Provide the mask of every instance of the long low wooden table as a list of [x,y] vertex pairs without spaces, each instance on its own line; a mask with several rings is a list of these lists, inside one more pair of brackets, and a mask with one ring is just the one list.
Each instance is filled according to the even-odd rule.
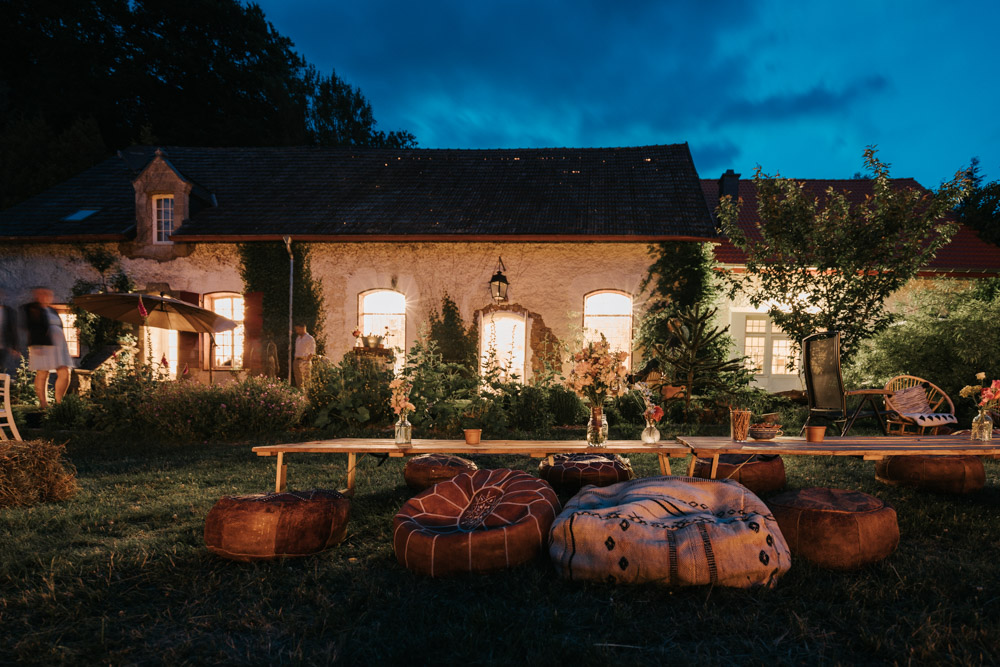
[[355,472],[358,454],[387,454],[391,457],[432,453],[465,454],[501,454],[529,456],[535,458],[543,458],[565,453],[597,453],[618,454],[649,453],[658,455],[661,474],[671,474],[669,458],[690,455],[690,448],[674,441],[663,441],[647,445],[639,441],[608,441],[604,447],[590,447],[583,441],[556,441],[492,440],[475,445],[466,444],[464,440],[413,440],[410,445],[396,445],[393,440],[359,439],[345,438],[298,443],[258,446],[251,449],[259,456],[277,456],[277,472],[275,490],[280,492],[286,489],[287,468],[284,455],[306,453],[347,454],[347,492],[353,494],[355,483]]
[[688,472],[689,476],[693,474],[697,457],[712,458],[711,478],[716,478],[719,456],[723,454],[756,454],[842,456],[861,456],[866,460],[879,460],[888,456],[911,455],[1000,455],[1000,442],[971,441],[968,437],[935,436],[857,437],[829,437],[818,443],[810,443],[803,438],[781,437],[766,441],[735,442],[728,437],[676,436],[677,440],[691,448],[694,454]]

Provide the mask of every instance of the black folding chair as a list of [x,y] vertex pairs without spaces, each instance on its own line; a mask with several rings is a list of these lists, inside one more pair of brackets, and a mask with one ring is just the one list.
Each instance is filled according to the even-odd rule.
[[[815,417],[842,425],[840,436],[845,436],[857,419],[876,418],[884,434],[888,435],[884,410],[880,410],[877,401],[887,393],[884,389],[845,390],[841,373],[840,354],[840,332],[823,332],[808,336],[802,340],[803,356],[809,414],[802,428],[801,434]],[[852,414],[848,412],[847,397],[861,397],[860,402]]]

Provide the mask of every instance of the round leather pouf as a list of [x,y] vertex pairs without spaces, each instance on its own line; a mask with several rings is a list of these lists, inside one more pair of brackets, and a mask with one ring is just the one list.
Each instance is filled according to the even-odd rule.
[[351,501],[337,491],[311,490],[302,491],[223,497],[215,504],[206,517],[204,532],[206,546],[214,553],[225,558],[241,561],[266,560],[277,558],[304,556],[318,553],[341,542],[346,534]]
[[837,570],[853,570],[882,560],[892,554],[899,542],[899,532],[895,510],[882,500],[862,492],[828,488],[809,488],[773,496],[766,503],[771,510],[794,556],[801,557],[821,567]]
[[470,460],[457,456],[446,454],[423,454],[410,458],[407,462],[404,469],[404,476],[407,486],[414,491],[422,491],[439,482],[449,479],[462,472],[474,471],[478,470],[478,466]]
[[504,469],[460,473],[418,494],[405,503],[393,521],[393,542],[395,553],[400,564],[414,572],[435,577],[464,572],[485,572],[505,569],[534,559],[546,546],[551,525],[561,506],[551,485],[524,472]]
[[584,454],[560,454],[553,456],[553,464],[549,464],[548,459],[544,459],[538,464],[539,476],[549,482],[559,493],[574,493],[586,485],[606,486],[635,478],[629,459],[614,454],[586,453]]
[[[731,479],[740,483],[756,494],[773,492],[784,488],[786,481],[785,467],[779,455],[758,455],[724,454],[719,457],[716,479]],[[697,458],[693,476],[701,478],[710,478],[712,463],[710,458]]]
[[983,464],[978,456],[946,456],[914,455],[912,456],[891,456],[876,462],[876,479],[884,484],[903,486],[940,493],[955,494],[966,494],[981,490],[985,484],[985,472]]

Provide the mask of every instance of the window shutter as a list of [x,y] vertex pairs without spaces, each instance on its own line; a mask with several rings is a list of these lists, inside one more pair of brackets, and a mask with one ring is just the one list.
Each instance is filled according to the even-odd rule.
[[262,308],[263,298],[263,293],[258,291],[244,294],[244,346],[243,367],[252,375],[264,374],[263,352],[263,312]]
[[[199,345],[200,335],[194,332],[178,331],[178,361],[177,378],[182,380],[185,366],[187,366],[189,373],[187,377],[191,377],[201,366],[199,354]],[[174,298],[196,306],[200,306],[200,296],[197,292],[177,291]]]

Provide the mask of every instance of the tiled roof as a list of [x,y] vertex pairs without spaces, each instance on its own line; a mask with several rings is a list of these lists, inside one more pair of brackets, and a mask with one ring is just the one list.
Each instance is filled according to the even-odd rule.
[[[930,273],[1000,273],[1000,247],[980,239],[975,231],[961,224],[959,230],[948,244],[940,250],[926,268]],[[871,181],[863,179],[839,180],[805,180],[805,192],[811,196],[822,197],[828,187],[848,193],[848,200],[853,205],[863,202],[866,195],[871,195]],[[746,233],[754,233],[758,221],[756,189],[752,180],[740,179],[739,184],[739,195],[742,200],[737,222]],[[715,248],[715,255],[718,262],[731,265],[743,265],[746,255],[729,241],[724,239]],[[703,179],[701,183],[707,205],[714,212],[718,202],[719,181],[715,179]],[[894,186],[927,190],[911,178],[893,179]]]
[[[202,207],[174,233],[174,240],[232,240],[236,238],[277,238],[286,233],[300,239],[437,238],[644,240],[717,237],[687,144],[625,148],[455,150],[433,149],[338,149],[311,147],[259,148],[163,148],[164,157],[200,190],[215,196],[218,205]],[[44,237],[106,233],[125,234],[134,221],[134,197],[130,181],[154,158],[152,147],[135,147],[26,202],[0,213],[0,237]],[[78,224],[59,221],[86,203],[104,211]]]

